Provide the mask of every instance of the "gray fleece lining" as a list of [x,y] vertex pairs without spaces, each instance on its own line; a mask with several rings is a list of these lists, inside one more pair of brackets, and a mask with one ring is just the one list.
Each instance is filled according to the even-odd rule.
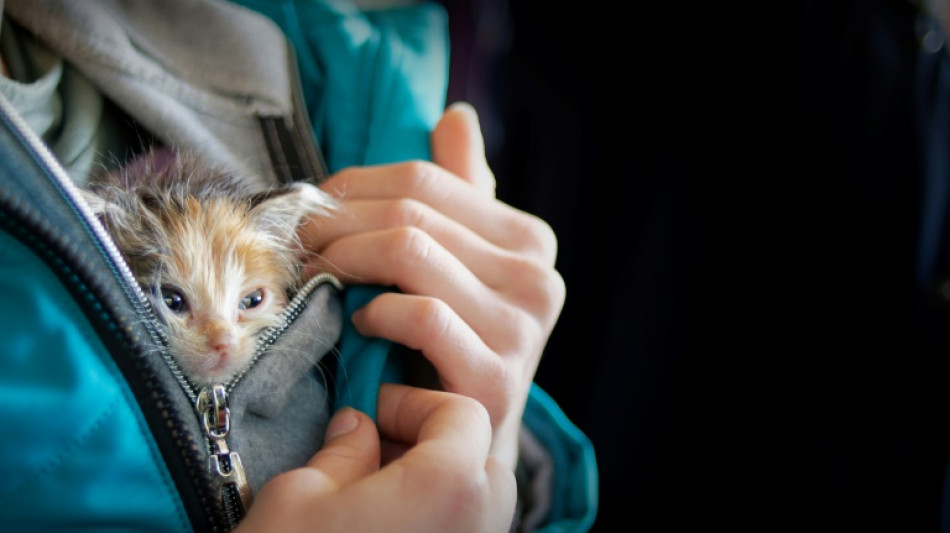
[[331,413],[327,387],[330,376],[321,361],[326,354],[333,352],[342,327],[342,313],[338,295],[332,285],[323,285],[315,291],[305,309],[234,388],[230,395],[232,424],[231,449],[240,453],[252,490],[256,492],[268,480],[279,473],[304,465],[323,444],[323,436]]
[[[339,294],[332,285],[325,284],[314,290],[305,308],[228,395],[232,430],[226,441],[231,451],[238,452],[253,492],[257,492],[273,476],[293,468],[303,466],[322,445],[323,436],[331,413],[327,384],[328,379],[322,359],[329,353],[335,353],[335,345],[342,328],[342,314]],[[207,466],[209,461],[208,440],[204,433],[194,407],[172,374],[156,354],[154,364],[162,368],[158,373],[171,402],[183,413],[195,413],[186,417],[187,432],[197,445],[201,465]]]
[[[163,0],[103,0],[98,2],[63,0],[6,0],[4,13],[41,39],[89,78],[123,109],[166,143],[198,151],[213,164],[261,178],[260,186],[276,183],[259,126],[260,116],[291,118],[292,110],[290,58],[287,41],[280,29],[266,17],[231,3],[217,0],[184,0],[182,9],[169,10]],[[234,39],[235,35],[254,35],[253,39]],[[260,75],[247,76],[250,71]]]
[[522,508],[523,514],[518,525],[518,531],[534,531],[546,521],[552,502],[552,491],[554,472],[553,458],[526,426],[522,425],[519,443],[519,469],[524,473],[524,478],[519,480],[520,494],[531,501],[523,502]]

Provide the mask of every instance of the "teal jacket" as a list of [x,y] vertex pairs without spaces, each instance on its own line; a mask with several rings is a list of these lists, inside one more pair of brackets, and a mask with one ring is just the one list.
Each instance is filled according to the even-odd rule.
[[[7,103],[0,98],[0,301],[0,328],[8,341],[0,352],[0,427],[6,428],[0,444],[0,523],[9,531],[93,529],[176,531],[228,529],[205,478],[201,443],[190,436],[196,424],[190,402],[164,392],[175,377],[148,355],[161,345],[160,335],[148,322],[135,288],[106,241],[87,220],[65,177],[34,137],[27,135]],[[292,43],[300,75],[300,88],[315,138],[330,172],[348,166],[429,157],[428,135],[442,112],[447,79],[448,44],[444,11],[433,5],[368,13],[359,12],[346,1],[237,1],[266,15],[282,29]],[[585,531],[592,525],[597,505],[597,469],[591,443],[539,387],[532,387],[523,423],[543,448],[554,468],[542,529],[546,531]],[[344,320],[338,341],[346,376],[339,376],[335,406],[350,405],[373,414],[379,381],[397,380],[401,369],[389,356],[388,342],[361,337]],[[358,286],[340,294],[344,316],[383,289]]]

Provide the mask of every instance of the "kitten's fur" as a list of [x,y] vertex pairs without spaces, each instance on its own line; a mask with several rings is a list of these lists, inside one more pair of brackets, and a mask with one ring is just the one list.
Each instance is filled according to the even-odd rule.
[[251,192],[239,176],[204,166],[191,154],[155,151],[119,171],[97,178],[82,194],[112,236],[145,292],[150,296],[168,334],[171,351],[190,380],[199,385],[225,382],[249,362],[255,351],[255,338],[266,328],[277,323],[289,296],[301,283],[302,250],[297,235],[298,226],[306,217],[329,215],[336,207],[335,201],[312,185],[300,183],[264,192]]

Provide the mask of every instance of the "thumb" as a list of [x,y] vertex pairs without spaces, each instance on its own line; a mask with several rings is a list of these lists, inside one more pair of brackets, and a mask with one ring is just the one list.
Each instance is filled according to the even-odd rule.
[[339,498],[334,497],[342,489],[377,470],[379,462],[379,437],[375,424],[368,416],[351,408],[344,408],[337,412],[328,425],[324,447],[314,455],[305,467],[293,469],[275,476],[264,485],[236,532],[276,531],[303,531],[320,522],[310,520],[327,520],[326,510],[328,506],[339,505]]
[[308,467],[319,470],[338,488],[346,486],[378,470],[380,459],[380,440],[375,424],[367,415],[349,407],[345,407],[337,412],[331,419],[327,427],[324,446],[308,462]]
[[431,137],[433,162],[476,186],[480,190],[495,196],[495,178],[486,160],[483,137],[477,112],[473,106],[466,102],[456,102],[448,107],[434,129]]

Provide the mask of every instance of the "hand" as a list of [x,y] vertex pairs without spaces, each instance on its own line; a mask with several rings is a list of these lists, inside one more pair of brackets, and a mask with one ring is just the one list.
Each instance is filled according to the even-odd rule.
[[513,469],[517,460],[518,434],[527,397],[544,347],[560,312],[566,295],[563,280],[554,268],[557,246],[553,231],[545,221],[496,200],[494,176],[486,162],[478,118],[472,106],[455,104],[448,109],[432,133],[433,163],[419,161],[344,169],[325,182],[323,189],[341,198],[344,212],[334,217],[313,221],[302,229],[303,243],[320,256],[308,268],[333,272],[345,283],[368,283],[397,286],[400,291],[380,295],[351,317],[356,328],[363,335],[385,338],[422,352],[437,370],[443,389],[475,398],[487,408],[495,433],[491,452]]
[[[508,532],[514,513],[517,491],[513,473],[488,454],[492,433],[484,406],[464,396],[385,383],[380,390],[377,418],[380,434],[366,414],[345,407],[330,420],[325,446],[303,467],[276,476],[261,489],[238,531],[292,531],[481,532]],[[402,455],[380,468],[380,435],[409,446]]]

